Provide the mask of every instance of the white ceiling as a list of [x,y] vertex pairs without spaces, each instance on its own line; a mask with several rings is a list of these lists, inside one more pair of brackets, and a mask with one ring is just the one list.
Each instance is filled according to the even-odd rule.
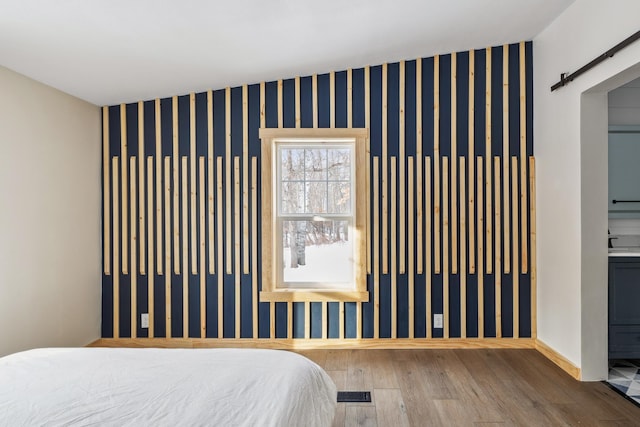
[[575,0],[206,0],[0,0],[0,65],[11,69],[97,105],[109,105],[278,79],[417,58],[532,39]]

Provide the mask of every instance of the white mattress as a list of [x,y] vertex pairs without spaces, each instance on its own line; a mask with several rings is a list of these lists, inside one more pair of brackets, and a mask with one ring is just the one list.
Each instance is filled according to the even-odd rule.
[[168,349],[57,348],[31,350],[0,358],[0,426],[41,425],[164,426],[330,426],[333,418],[336,404],[336,387],[327,374],[316,364],[297,354],[284,351],[248,349]]

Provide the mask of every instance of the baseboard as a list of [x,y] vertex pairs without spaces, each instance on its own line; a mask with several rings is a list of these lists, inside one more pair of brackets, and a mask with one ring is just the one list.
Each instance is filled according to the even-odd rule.
[[394,339],[254,339],[178,338],[102,338],[88,345],[92,347],[125,347],[188,348],[225,348],[229,347],[242,348],[260,348],[294,350],[323,349],[460,349],[481,349],[485,348],[502,349],[536,349],[536,341],[531,338],[470,338],[462,339],[458,338],[442,339],[438,338],[426,339],[410,339],[406,338]]
[[535,339],[535,349],[567,373],[577,380],[581,380],[581,372],[580,368],[574,365],[573,363],[543,342],[539,339]]

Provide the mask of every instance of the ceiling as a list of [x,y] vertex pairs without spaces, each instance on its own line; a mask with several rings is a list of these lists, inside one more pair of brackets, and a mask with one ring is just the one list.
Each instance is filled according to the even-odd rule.
[[97,105],[109,105],[278,79],[417,58],[532,39],[575,0],[234,0],[0,0],[0,65],[6,67]]

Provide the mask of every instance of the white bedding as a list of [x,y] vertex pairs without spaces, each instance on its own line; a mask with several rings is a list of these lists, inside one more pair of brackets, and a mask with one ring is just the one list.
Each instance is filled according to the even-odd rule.
[[27,351],[0,358],[0,426],[40,425],[53,426],[71,425],[132,426],[330,426],[333,418],[336,404],[336,387],[327,374],[316,364],[299,355],[284,351],[250,349],[144,349],[75,348],[71,349],[40,349]]

